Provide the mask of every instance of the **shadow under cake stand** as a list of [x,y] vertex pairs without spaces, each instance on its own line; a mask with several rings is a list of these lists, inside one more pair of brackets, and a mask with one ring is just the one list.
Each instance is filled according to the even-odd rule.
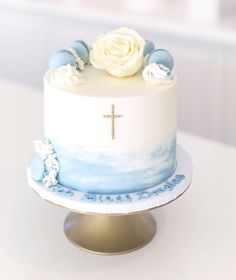
[[64,224],[64,232],[68,239],[75,245],[84,250],[94,253],[112,255],[126,253],[139,249],[152,240],[156,232],[156,223],[154,217],[147,211],[162,206],[176,199],[187,190],[191,182],[193,169],[191,159],[187,152],[183,148],[177,145],[177,167],[173,175],[165,182],[154,187],[138,192],[126,194],[114,195],[87,194],[72,190],[60,185],[50,187],[46,188],[44,184],[33,180],[28,172],[28,181],[33,190],[42,198],[52,203],[63,207],[72,211],[67,217]]

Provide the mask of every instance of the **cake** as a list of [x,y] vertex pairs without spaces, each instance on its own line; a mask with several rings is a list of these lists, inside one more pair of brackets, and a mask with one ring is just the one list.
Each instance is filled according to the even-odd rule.
[[141,191],[154,187],[164,182],[174,173],[176,166],[176,81],[173,71],[174,62],[172,55],[165,49],[156,48],[151,40],[146,40],[135,31],[125,27],[115,30],[99,35],[90,47],[82,40],[75,40],[63,49],[56,52],[50,57],[49,68],[44,75],[44,117],[45,139],[34,142],[35,150],[29,165],[31,177],[36,181],[41,182],[48,188],[59,185],[75,191],[90,194],[124,194]]

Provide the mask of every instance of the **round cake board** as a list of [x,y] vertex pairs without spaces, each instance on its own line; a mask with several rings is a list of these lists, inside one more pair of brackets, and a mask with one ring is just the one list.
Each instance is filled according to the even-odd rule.
[[31,177],[29,171],[27,171],[27,175],[29,184],[36,193],[42,198],[52,203],[63,207],[75,212],[83,213],[115,215],[135,214],[136,213],[162,206],[174,200],[186,191],[190,184],[192,179],[192,174],[193,168],[190,156],[179,144],[177,147],[177,166],[175,172],[164,182],[154,187],[141,191],[123,194],[90,194],[72,190],[60,185],[47,188],[43,183],[34,181]]

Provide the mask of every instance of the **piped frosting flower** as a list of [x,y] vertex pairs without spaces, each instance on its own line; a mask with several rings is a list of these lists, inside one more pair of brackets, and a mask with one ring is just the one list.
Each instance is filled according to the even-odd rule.
[[48,139],[43,140],[45,141],[37,140],[39,141],[34,141],[34,146],[35,152],[39,154],[42,159],[44,163],[44,168],[42,176],[42,181],[45,185],[47,187],[54,186],[58,184],[57,176],[60,168],[56,153],[55,152],[51,143]]
[[50,81],[51,85],[58,87],[66,88],[70,88],[75,87],[79,85],[84,82],[81,72],[78,71],[75,67],[68,64],[69,65],[62,66],[53,71],[51,71],[50,77]]
[[170,72],[169,68],[168,68],[161,64],[151,63],[144,68],[143,73],[143,77],[146,82],[153,85],[157,85],[157,84],[161,85],[165,85],[170,84],[173,80],[174,77],[173,76],[172,72]]
[[145,44],[145,40],[135,31],[126,27],[122,27],[122,28],[99,35],[93,44],[90,53],[90,61],[92,65],[96,68],[105,70],[111,75],[118,77],[126,77],[134,75],[138,70],[142,67],[144,58],[143,53]]
[[58,183],[57,178],[56,180],[57,174],[57,172],[56,171],[52,169],[52,171],[51,169],[45,177],[44,177],[42,182],[45,184],[45,187],[48,187],[46,188],[57,185]]
[[44,160],[50,155],[54,153],[54,150],[52,145],[49,140],[45,139],[44,141],[40,140],[33,141],[34,149],[36,153],[40,154],[40,155]]

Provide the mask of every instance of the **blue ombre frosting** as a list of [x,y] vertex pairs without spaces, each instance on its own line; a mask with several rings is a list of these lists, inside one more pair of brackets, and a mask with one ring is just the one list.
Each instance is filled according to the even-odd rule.
[[[85,152],[82,147],[77,147],[76,152],[70,151],[60,145],[55,141],[51,140],[60,165],[60,170],[57,177],[59,184],[74,190],[88,193],[105,194],[119,194],[140,191],[157,185],[168,179],[173,173],[176,167],[176,141],[175,138],[168,144],[159,146],[145,154],[145,164],[140,168],[132,168],[133,159],[138,160],[135,152],[124,155],[114,157],[101,154],[97,154],[93,156],[92,152],[88,155],[87,160],[82,159]],[[122,166],[127,166],[130,168],[122,168]],[[81,159],[79,155],[80,152],[81,150]]]

